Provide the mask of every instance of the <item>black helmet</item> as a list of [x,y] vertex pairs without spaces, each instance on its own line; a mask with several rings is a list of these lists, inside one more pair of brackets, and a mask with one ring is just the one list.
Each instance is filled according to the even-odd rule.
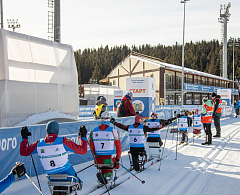
[[181,109],[180,111],[180,115],[185,115],[186,114],[186,110],[185,109]]
[[100,99],[102,101],[106,101],[106,99],[103,95]]

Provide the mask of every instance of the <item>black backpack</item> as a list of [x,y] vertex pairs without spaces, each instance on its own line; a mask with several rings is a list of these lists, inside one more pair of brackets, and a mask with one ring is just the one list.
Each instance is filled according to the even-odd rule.
[[124,108],[124,103],[126,100],[122,101],[120,101],[122,102],[118,105],[116,113],[117,115],[117,117],[126,117],[126,112]]

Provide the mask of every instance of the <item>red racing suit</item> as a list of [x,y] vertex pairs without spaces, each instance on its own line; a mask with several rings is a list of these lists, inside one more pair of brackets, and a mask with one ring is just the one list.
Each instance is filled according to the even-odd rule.
[[[90,133],[89,142],[93,155],[95,155],[95,158],[98,164],[114,164],[115,160],[115,158],[112,157],[112,155],[97,155],[95,151],[95,146],[93,138],[93,129]],[[118,160],[120,160],[122,150],[119,135],[117,131],[115,131],[114,134],[114,144],[116,148],[116,158]],[[110,174],[111,170],[108,170],[104,169],[103,171],[102,169],[102,174],[106,177],[110,176]],[[110,127],[107,125],[102,124],[98,127],[100,131],[103,131]],[[119,167],[119,165],[118,165],[114,168],[118,169]]]

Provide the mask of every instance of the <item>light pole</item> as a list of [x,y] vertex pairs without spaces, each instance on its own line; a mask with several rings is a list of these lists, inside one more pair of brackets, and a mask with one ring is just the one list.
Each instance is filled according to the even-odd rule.
[[233,46],[233,78],[232,76],[233,84],[233,89],[234,87],[234,79],[235,81],[234,76],[234,46],[239,46],[240,40],[240,39],[239,37],[236,41],[234,38],[230,37],[229,42],[229,46]]
[[18,23],[18,19],[14,20],[15,19],[7,19],[8,27],[8,28],[12,28],[13,30],[13,32],[15,32],[15,28],[20,28],[20,24]]
[[227,24],[229,20],[231,14],[229,12],[230,6],[231,8],[231,3],[229,2],[227,6],[225,4],[220,6],[220,18],[218,18],[218,22],[222,23],[222,47],[220,55],[222,55],[222,60],[220,60],[220,75],[225,78],[227,78]]
[[184,3],[184,13],[183,28],[183,38],[182,53],[182,93],[181,91],[182,95],[181,102],[181,107],[183,107],[184,97],[184,46],[185,30],[185,5],[187,1],[191,1],[189,0],[182,0],[181,3]]

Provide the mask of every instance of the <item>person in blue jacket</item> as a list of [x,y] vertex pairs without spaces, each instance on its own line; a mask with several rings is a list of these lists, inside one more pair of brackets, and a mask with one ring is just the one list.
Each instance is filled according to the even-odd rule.
[[236,119],[239,114],[239,104],[240,104],[239,100],[235,100],[234,105],[236,113],[236,117],[235,115]]
[[16,166],[13,167],[11,171],[5,178],[0,181],[0,194],[10,186],[14,181],[18,179],[24,175],[25,175],[26,171],[25,166],[24,168],[24,163],[17,163]]

